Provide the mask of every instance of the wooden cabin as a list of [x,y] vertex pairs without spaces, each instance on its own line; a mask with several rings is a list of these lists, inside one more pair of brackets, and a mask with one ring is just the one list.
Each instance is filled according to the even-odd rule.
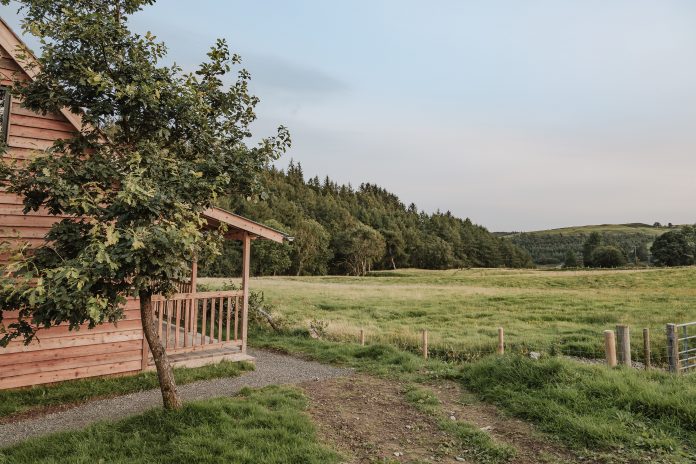
[[[155,298],[154,302],[161,336],[173,365],[194,367],[222,360],[253,360],[247,353],[247,338],[250,250],[252,239],[264,239],[282,242],[289,237],[278,231],[218,208],[212,208],[203,213],[209,227],[216,228],[225,223],[229,229],[225,238],[242,241],[242,289],[234,291],[197,292],[197,264],[193,263],[191,281],[180,284],[180,292],[169,299]],[[0,390],[94,376],[135,373],[154,368],[143,333],[138,300],[134,298],[127,302],[122,320],[115,324],[104,324],[92,329],[69,330],[66,325],[40,330],[36,341],[27,346],[20,341],[13,341],[7,348],[0,348]],[[14,78],[31,79],[33,75],[15,55],[22,41],[0,17],[0,138],[8,147],[3,160],[30,159],[37,151],[49,148],[55,140],[69,137],[81,127],[80,117],[66,110],[53,114],[41,115],[23,108],[21,102],[11,97],[8,90]],[[52,224],[61,219],[44,211],[24,215],[21,198],[0,190],[0,242],[42,244]],[[5,312],[3,324],[8,324],[16,320],[17,313]]]

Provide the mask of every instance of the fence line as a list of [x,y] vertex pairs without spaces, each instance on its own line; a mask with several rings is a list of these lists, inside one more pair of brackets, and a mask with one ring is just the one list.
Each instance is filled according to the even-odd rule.
[[[681,373],[696,369],[696,322],[678,324],[667,324],[666,350],[654,351],[649,327],[637,332],[642,339],[642,345],[638,344],[636,350],[632,350],[631,345],[630,326],[622,324],[617,325],[614,330],[603,331],[604,358],[607,365],[613,368],[619,364],[629,367],[638,367],[642,365],[646,370],[655,367],[668,367],[671,372]],[[377,342],[396,344],[399,348],[414,352],[420,352],[425,359],[431,356],[453,360],[475,359],[481,356],[495,353],[504,355],[506,346],[504,327],[497,327],[497,342],[494,334],[484,343],[477,343],[479,350],[464,350],[458,355],[451,352],[449,347],[430,344],[429,331],[425,328],[420,330],[420,341],[413,337],[410,343],[403,338],[400,342],[383,335],[374,335],[370,338]],[[601,362],[599,357],[589,356],[587,352],[571,352],[560,350],[560,354]],[[535,354],[522,343],[512,345],[511,351]],[[366,340],[366,328],[359,328],[358,342],[364,347]],[[666,351],[667,356],[663,358],[658,354]],[[486,344],[490,349],[479,349]],[[634,359],[633,354],[637,355]]]

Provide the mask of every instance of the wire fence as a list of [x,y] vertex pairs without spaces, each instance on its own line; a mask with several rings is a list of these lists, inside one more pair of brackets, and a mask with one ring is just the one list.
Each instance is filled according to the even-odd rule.
[[[381,343],[394,346],[402,350],[448,361],[472,361],[494,353],[511,352],[535,357],[543,355],[572,357],[585,362],[611,365],[624,365],[636,368],[655,368],[681,373],[696,371],[696,322],[677,324],[655,325],[648,327],[632,327],[621,324],[603,332],[595,328],[589,328],[573,333],[560,329],[547,331],[542,340],[529,341],[519,329],[508,330],[504,327],[474,327],[462,334],[462,340],[444,334],[442,330],[432,330],[425,326],[419,329],[391,331],[378,327],[365,327],[357,329],[354,325],[328,324],[324,335],[330,339],[364,344]],[[672,343],[670,336],[670,325],[677,336]],[[611,332],[611,339],[606,339]]]

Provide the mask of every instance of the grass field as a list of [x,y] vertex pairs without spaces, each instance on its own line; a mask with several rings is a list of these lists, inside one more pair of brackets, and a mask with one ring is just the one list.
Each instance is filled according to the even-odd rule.
[[[696,268],[671,268],[673,269],[558,271],[483,269],[438,271],[407,270],[375,273],[366,277],[327,276],[323,277],[277,277],[252,279],[252,289],[263,291],[267,300],[276,306],[276,311],[290,327],[307,328],[314,319],[327,323],[326,334],[333,339],[356,339],[360,328],[364,328],[369,339],[416,350],[420,342],[419,329],[429,329],[431,348],[435,354],[463,359],[491,352],[496,345],[497,326],[504,326],[508,348],[520,351],[533,350],[594,357],[603,357],[602,331],[624,322],[632,327],[634,359],[642,359],[641,329],[645,327],[652,329],[653,362],[665,361],[665,323],[696,320]],[[222,285],[225,279],[201,279],[211,286]]]

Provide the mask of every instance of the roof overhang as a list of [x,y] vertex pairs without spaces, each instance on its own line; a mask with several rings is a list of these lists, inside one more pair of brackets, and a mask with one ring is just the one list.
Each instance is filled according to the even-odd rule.
[[226,238],[241,240],[245,234],[249,234],[253,238],[260,238],[270,240],[278,243],[282,243],[286,241],[292,241],[292,237],[282,232],[238,215],[216,207],[205,210],[202,214],[210,226],[216,228],[223,224],[227,226]]
[[[25,73],[33,80],[38,72],[38,66],[35,66],[36,62],[36,58],[28,47],[24,43],[21,39],[0,16],[0,46],[6,50],[24,73]],[[67,108],[63,108],[59,111],[71,124],[79,133],[83,130],[82,116],[72,112]],[[21,52],[25,52],[24,60],[17,55]]]

